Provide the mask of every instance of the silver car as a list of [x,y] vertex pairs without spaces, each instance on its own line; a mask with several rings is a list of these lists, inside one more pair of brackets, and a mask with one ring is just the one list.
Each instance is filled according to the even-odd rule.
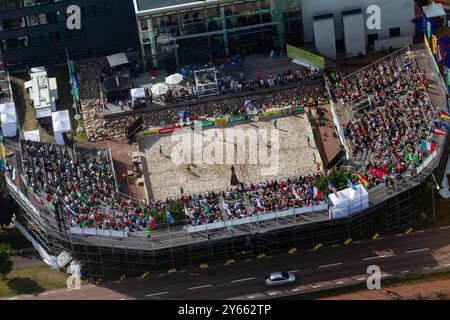
[[281,285],[294,284],[296,280],[295,275],[293,272],[274,272],[265,276],[265,282],[266,286],[271,287],[277,286]]

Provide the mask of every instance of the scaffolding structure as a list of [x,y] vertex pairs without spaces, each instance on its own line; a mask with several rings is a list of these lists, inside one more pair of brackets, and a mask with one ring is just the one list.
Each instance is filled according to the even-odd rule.
[[[354,240],[371,237],[375,233],[386,235],[405,230],[421,219],[422,213],[430,209],[432,199],[424,194],[429,177],[434,174],[437,179],[441,179],[445,170],[446,160],[450,152],[450,136],[436,138],[435,142],[438,155],[421,171],[388,187],[383,185],[369,190],[370,207],[353,215],[337,219],[329,219],[328,210],[321,208],[300,214],[283,215],[275,213],[272,220],[257,220],[247,224],[230,226],[211,230],[206,229],[200,232],[188,233],[185,224],[175,225],[168,228],[157,226],[149,238],[144,232],[131,232],[125,237],[103,236],[99,234],[81,234],[73,233],[65,221],[63,205],[51,205],[45,201],[39,205],[33,202],[33,197],[24,185],[13,184],[11,171],[6,173],[6,184],[11,195],[23,210],[16,218],[51,257],[57,257],[64,253],[80,263],[83,275],[92,279],[107,277],[118,273],[139,274],[147,272],[197,266],[203,263],[223,263],[230,259],[240,260],[263,253],[270,254],[285,252],[291,248],[311,248],[318,244],[330,244],[342,242],[349,238]],[[11,161],[15,164],[19,175],[23,173],[21,152],[17,148]],[[427,58],[422,56],[423,60],[418,60],[422,67],[426,68]],[[414,52],[423,53],[422,48],[418,48]],[[351,159],[342,165],[351,165]],[[439,97],[444,99],[442,91]]]

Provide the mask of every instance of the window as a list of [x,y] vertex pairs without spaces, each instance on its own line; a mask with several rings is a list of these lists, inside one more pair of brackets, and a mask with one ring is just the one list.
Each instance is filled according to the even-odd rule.
[[401,35],[400,28],[401,27],[397,27],[395,28],[390,28],[390,37],[399,37]]
[[96,15],[98,16],[107,15],[111,13],[111,11],[110,4],[100,4],[102,5],[97,5],[96,10]]
[[368,44],[372,46],[373,45],[374,45],[375,40],[378,40],[378,34],[376,33],[377,34],[372,34],[368,35]]

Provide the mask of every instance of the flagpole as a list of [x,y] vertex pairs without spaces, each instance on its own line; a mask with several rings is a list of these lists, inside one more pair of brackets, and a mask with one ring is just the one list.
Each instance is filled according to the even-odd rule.
[[80,117],[78,107],[78,105],[76,101],[75,94],[73,86],[71,70],[70,65],[69,53],[67,47],[66,50],[66,54],[69,77],[69,80],[71,84],[72,90],[72,97],[74,104],[76,112],[76,116],[75,119],[77,120],[78,124],[78,128],[80,128]]

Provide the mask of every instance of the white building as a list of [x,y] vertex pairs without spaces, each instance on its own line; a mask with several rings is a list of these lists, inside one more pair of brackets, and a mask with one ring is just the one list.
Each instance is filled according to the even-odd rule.
[[[302,13],[305,43],[314,42],[318,51],[324,55],[334,59],[337,55],[333,47],[334,43],[340,43],[347,56],[353,56],[366,53],[366,48],[370,48],[376,51],[392,48],[400,48],[412,44],[415,33],[415,6],[413,0],[302,0]],[[372,5],[380,7],[380,30],[370,30],[367,26],[367,21],[370,16],[367,12],[367,8]]]
[[25,83],[25,88],[28,89],[31,100],[36,113],[36,118],[39,120],[52,117],[52,112],[56,112],[56,101],[59,100],[56,78],[48,78],[47,73],[44,67],[31,68],[30,74],[31,80]]

